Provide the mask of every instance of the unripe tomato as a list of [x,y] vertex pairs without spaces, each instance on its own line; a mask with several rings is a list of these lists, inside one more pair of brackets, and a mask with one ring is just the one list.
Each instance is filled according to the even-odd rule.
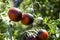
[[47,40],[48,38],[48,32],[47,31],[42,29],[42,30],[39,31],[37,37],[38,40]]
[[37,20],[42,21],[43,21],[43,18],[42,17],[38,17]]
[[21,24],[27,25],[32,24],[34,20],[33,15],[31,14],[23,14],[21,22],[23,23]]
[[18,21],[21,20],[22,16],[22,12],[18,9],[13,7],[11,8],[10,8],[8,12],[8,17],[9,15],[10,20],[14,21]]
[[42,24],[43,22],[43,18],[42,17],[38,17],[37,20],[37,21],[38,24]]

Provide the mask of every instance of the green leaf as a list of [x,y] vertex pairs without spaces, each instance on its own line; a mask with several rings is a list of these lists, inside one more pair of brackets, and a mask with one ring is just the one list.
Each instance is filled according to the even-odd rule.
[[53,25],[47,23],[48,27],[49,27],[52,34],[55,34],[56,32],[56,31]]

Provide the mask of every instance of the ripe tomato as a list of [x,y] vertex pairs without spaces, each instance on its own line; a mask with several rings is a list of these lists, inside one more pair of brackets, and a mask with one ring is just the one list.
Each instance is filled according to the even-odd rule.
[[10,20],[14,21],[18,21],[21,20],[22,16],[22,12],[20,11],[19,10],[19,9],[13,7],[11,8],[10,8],[8,12],[8,17],[9,15]]
[[34,20],[33,15],[31,14],[23,14],[21,22],[23,23],[21,24],[27,25],[32,24]]
[[47,40],[48,36],[48,32],[45,30],[41,30],[38,32],[37,39],[40,40]]

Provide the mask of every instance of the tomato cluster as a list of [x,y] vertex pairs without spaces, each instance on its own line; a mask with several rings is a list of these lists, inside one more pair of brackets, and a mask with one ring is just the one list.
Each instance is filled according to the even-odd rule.
[[27,13],[22,15],[22,12],[17,8],[13,7],[9,9],[8,14],[8,15],[10,19],[11,20],[16,22],[21,20],[21,23],[25,25],[28,25],[33,23],[34,19],[32,14],[27,14]]
[[[13,7],[9,9],[8,14],[8,15],[10,19],[11,20],[15,22],[20,21],[21,19],[21,23],[25,25],[28,25],[33,23],[34,19],[33,15],[31,14],[25,13],[27,14],[22,14],[21,10],[20,12],[19,9]],[[31,36],[27,38],[26,36],[26,40],[47,40],[48,36],[48,32],[46,30],[40,29],[42,30],[38,31],[37,36],[31,35],[33,36]]]

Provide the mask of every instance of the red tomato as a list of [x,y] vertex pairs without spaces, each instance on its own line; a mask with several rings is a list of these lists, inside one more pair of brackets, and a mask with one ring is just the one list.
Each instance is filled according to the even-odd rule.
[[41,30],[38,32],[37,39],[40,40],[47,40],[48,38],[48,32],[45,30]]
[[20,11],[19,10],[19,9],[13,7],[11,8],[10,8],[8,12],[8,17],[9,15],[10,20],[14,21],[18,21],[21,20],[22,16],[22,12]]
[[27,25],[32,24],[34,20],[33,15],[31,14],[23,14],[21,22],[23,23],[21,24]]

